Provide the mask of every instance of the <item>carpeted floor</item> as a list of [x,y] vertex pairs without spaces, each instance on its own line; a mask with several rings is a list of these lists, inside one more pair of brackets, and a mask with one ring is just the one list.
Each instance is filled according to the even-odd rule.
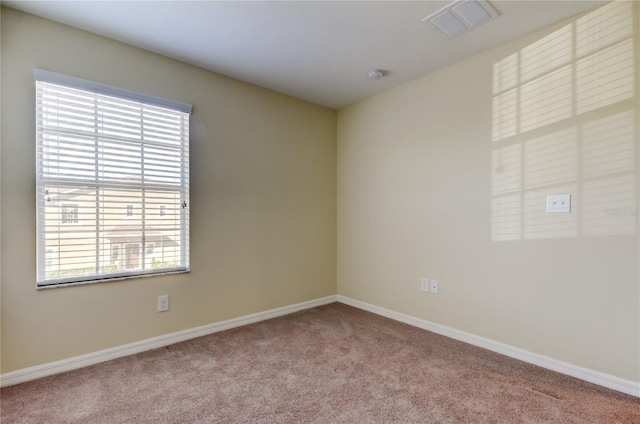
[[335,303],[275,319],[227,331],[74,371],[1,389],[1,423],[366,423],[640,423],[640,400],[347,306]]

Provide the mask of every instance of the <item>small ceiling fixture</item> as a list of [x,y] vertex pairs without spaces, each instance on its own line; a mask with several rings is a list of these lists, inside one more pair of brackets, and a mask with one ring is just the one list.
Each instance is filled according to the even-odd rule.
[[382,70],[378,69],[371,69],[368,74],[368,79],[373,80],[377,80],[383,77],[384,76],[384,72]]
[[498,16],[498,12],[486,1],[472,0],[458,0],[430,15],[422,19],[423,22],[428,21],[434,25],[448,36],[452,38],[481,24]]

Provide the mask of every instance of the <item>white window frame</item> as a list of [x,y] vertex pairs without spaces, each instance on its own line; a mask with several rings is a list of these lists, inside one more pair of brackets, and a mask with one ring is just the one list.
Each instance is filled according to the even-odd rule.
[[[37,150],[36,154],[37,212],[37,289],[111,281],[146,276],[190,272],[189,229],[189,136],[188,125],[191,105],[120,88],[92,81],[40,69],[33,69],[36,82],[36,132]],[[101,176],[99,169],[112,163],[100,158],[98,152],[95,161],[95,178],[91,170],[91,177],[81,176],[71,167],[72,159],[65,159],[64,154],[71,158],[74,152],[64,153],[59,160],[48,152],[51,137],[63,139],[69,130],[57,130],[58,126],[48,124],[55,116],[67,112],[57,107],[57,100],[44,104],[43,92],[51,88],[58,90],[81,90],[98,99],[107,98],[140,108],[140,137],[133,140],[140,145],[139,159],[141,164],[137,180],[113,183],[113,178]],[[99,243],[105,243],[106,233],[103,205],[98,200],[100,190],[131,190],[139,192],[143,200],[140,211],[141,223],[136,223],[143,254],[157,230],[149,228],[145,221],[155,215],[155,207],[144,206],[145,193],[159,190],[176,196],[175,210],[180,214],[176,228],[179,234],[178,255],[173,263],[160,268],[146,267],[144,256],[140,257],[141,268],[114,271],[106,268],[103,256],[110,259],[111,248],[105,253]],[[95,229],[89,232],[95,240],[96,252],[95,263],[90,259],[82,259],[81,265],[89,264],[89,274],[75,275],[51,273],[47,275],[48,268],[47,253],[52,248],[47,243],[47,237],[63,237],[62,233],[57,233],[46,211],[46,207],[51,205],[52,197],[47,188],[56,184],[60,187],[70,184],[94,191],[96,200],[93,212],[90,216],[95,216]],[[145,163],[145,146],[152,146],[158,142],[148,138],[143,114],[145,110],[157,110],[159,108],[177,118],[181,123],[175,139],[170,150],[176,152],[174,169],[179,169],[179,173],[161,175],[176,175],[168,184],[145,178],[147,167]],[[96,130],[88,140],[95,139],[97,153],[102,139],[110,138],[108,134]],[[84,110],[84,117],[91,113],[99,113],[97,108]],[[92,225],[93,219],[83,221],[83,227]],[[117,144],[118,140],[112,138],[108,143]],[[60,214],[63,207],[71,202],[60,204]],[[131,138],[127,138],[125,143],[132,144]],[[64,225],[80,225],[79,215],[77,223]],[[146,147],[147,151],[152,151],[154,147]],[[118,256],[123,256],[124,252],[120,251]],[[79,211],[80,205],[74,203]],[[95,272],[90,272],[93,265]],[[45,131],[49,138],[44,137]]]
[[52,270],[57,270],[58,268],[58,259],[57,248],[55,247],[47,247],[45,252],[46,258],[47,266],[51,266]]

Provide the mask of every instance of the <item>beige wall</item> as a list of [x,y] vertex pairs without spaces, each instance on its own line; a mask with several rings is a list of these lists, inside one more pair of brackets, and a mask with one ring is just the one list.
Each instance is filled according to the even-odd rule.
[[[516,346],[526,350],[631,380],[640,381],[640,313],[638,229],[638,92],[638,6],[636,2],[635,25],[624,19],[632,13],[602,10],[593,15],[568,21],[493,50],[338,111],[338,294]],[[572,193],[574,211],[568,215],[546,214],[545,195]],[[426,294],[419,291],[420,276],[440,280],[440,294]]]
[[[336,112],[225,77],[136,48],[3,7],[2,12],[2,212],[2,373],[37,365],[188,328],[321,297],[336,294]],[[35,269],[35,191],[34,66],[194,104],[191,127],[191,273],[102,284],[37,291]],[[171,295],[171,311],[156,313],[156,297],[161,294]]]

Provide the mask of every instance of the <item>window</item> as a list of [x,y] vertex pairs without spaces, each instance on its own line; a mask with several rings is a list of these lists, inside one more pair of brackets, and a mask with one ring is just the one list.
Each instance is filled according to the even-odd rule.
[[[37,251],[37,283],[39,288],[105,281],[139,276],[189,271],[189,116],[192,106],[81,79],[37,69],[33,71],[36,81],[37,187],[37,220],[38,228]],[[170,216],[160,216],[161,205],[175,212]],[[78,218],[82,210],[82,223]],[[74,224],[72,229],[65,224]]]
[[78,204],[62,204],[60,212],[60,220],[61,224],[65,225],[72,224],[79,224],[78,215]]

